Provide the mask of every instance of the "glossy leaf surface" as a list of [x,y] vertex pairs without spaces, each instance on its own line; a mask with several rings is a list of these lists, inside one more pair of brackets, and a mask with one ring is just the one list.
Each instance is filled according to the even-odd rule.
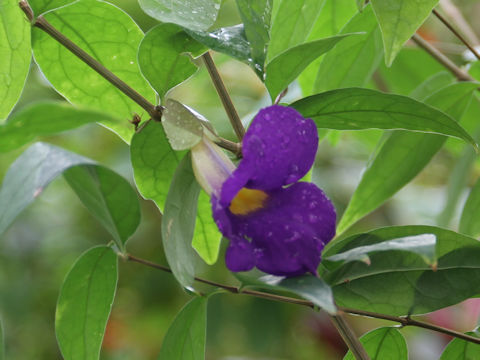
[[[143,33],[133,20],[125,13],[118,8],[102,1],[86,0],[46,13],[45,17],[53,26],[151,102],[155,104],[155,94],[141,74],[137,62],[137,49],[143,37]],[[141,115],[146,113],[141,107],[89,67],[63,46],[40,29],[33,28],[33,45],[35,58],[43,73],[57,91],[74,104],[87,106],[93,109],[104,111],[115,117],[115,121],[111,120],[103,120],[102,124],[111,129],[128,143],[134,133],[132,125],[128,121],[136,113]]]
[[28,72],[31,60],[30,25],[26,19],[16,0],[2,0],[0,3],[0,52],[1,56],[0,67],[0,105],[0,121],[6,118],[11,111],[21,95]]
[[35,15],[37,16],[51,10],[70,4],[74,2],[76,0],[29,0],[28,2],[32,8],[34,12]]
[[57,305],[55,320],[55,330],[60,349],[65,360],[99,359],[101,346],[108,318],[110,314],[115,294],[117,282],[117,256],[110,247],[100,246],[91,249],[84,253],[75,263],[67,275],[61,289]]
[[[475,360],[480,358],[480,345],[460,339],[454,338],[447,346],[444,350],[439,360]],[[478,328],[471,332],[467,332],[466,334],[477,337],[479,337],[479,332]]]
[[[408,360],[408,353],[407,344],[402,334],[396,328],[388,327],[383,327],[371,331],[361,337],[360,340],[371,360]],[[353,355],[350,350],[344,358],[344,360],[355,360]]]

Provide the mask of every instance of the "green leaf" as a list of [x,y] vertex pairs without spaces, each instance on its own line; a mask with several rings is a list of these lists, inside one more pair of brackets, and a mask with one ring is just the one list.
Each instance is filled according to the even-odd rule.
[[144,12],[156,19],[164,23],[173,23],[189,29],[199,31],[206,30],[213,25],[217,17],[221,1],[219,0],[178,0],[174,1],[170,0],[139,0],[139,3]]
[[138,200],[135,192],[127,181],[112,171],[96,164],[91,160],[52,145],[43,143],[35,143],[16,159],[7,172],[0,190],[0,234],[4,232],[17,216],[23,210],[41,194],[48,184],[58,176],[64,173],[67,180],[88,209],[113,236],[120,249],[124,248],[123,244],[138,226],[140,215]]
[[[345,130],[382,129],[402,129],[446,135],[460,138],[477,146],[475,140],[451,117],[433,107],[404,96],[384,93],[374,90],[359,88],[348,88],[330,91],[305,98],[290,105],[296,109],[306,118],[312,118],[319,128],[324,128]],[[461,96],[467,96],[478,86],[475,82],[460,86],[463,90]]]
[[436,266],[436,256],[435,252],[436,244],[436,237],[432,234],[424,234],[417,236],[410,236],[394,239],[371,245],[362,246],[356,247],[345,252],[338,253],[323,260],[338,262],[364,261],[369,266],[371,262],[369,255],[371,253],[387,251],[408,251],[416,254],[422,257],[427,264],[432,266]]
[[0,360],[4,360],[5,358],[5,346],[4,335],[3,330],[2,323],[0,320]]
[[411,37],[427,18],[439,0],[424,0],[420,1],[414,0],[371,0],[372,4],[382,32],[385,54],[385,63],[390,66],[405,42]]
[[115,121],[115,118],[105,113],[87,109],[82,107],[78,108],[64,102],[47,102],[43,103],[36,103],[29,105],[14,113],[10,116],[7,122],[0,127],[0,152],[6,152],[16,149],[29,142],[36,139],[37,136],[46,136],[51,135],[79,127],[92,122]]
[[30,25],[21,9],[20,9],[16,0],[2,0],[0,3],[0,52],[2,60],[0,63],[0,82],[2,85],[0,88],[0,120],[5,119],[11,111],[21,95],[29,69],[31,58]]
[[209,32],[185,30],[187,34],[210,49],[229,55],[236,59],[244,62],[250,65],[250,44],[246,38],[243,24],[222,28]]
[[369,5],[364,11],[354,16],[341,30],[341,34],[345,34],[359,32],[364,32],[365,34],[358,36],[349,37],[340,43],[332,50],[325,55],[318,70],[314,87],[315,92],[355,86],[364,87],[381,61],[383,50],[380,31],[371,7]]
[[480,178],[473,187],[464,206],[460,222],[459,228],[460,232],[464,233],[471,236],[477,237],[480,233]]
[[449,85],[455,83],[455,79],[451,74],[445,71],[440,72],[435,74],[430,77],[423,82],[412,91],[408,96],[420,101],[426,98],[440,89]]
[[61,289],[57,305],[55,320],[55,330],[60,349],[65,360],[99,359],[101,346],[107,322],[113,303],[117,282],[117,256],[109,246],[99,246],[91,249],[84,253],[75,263],[67,275]]
[[271,32],[270,33],[270,42],[268,46],[267,63],[276,56],[288,49],[304,42],[310,33],[317,18],[326,0],[298,0],[294,1],[288,0],[281,0],[277,11],[273,15]]
[[[357,188],[354,193],[346,210],[337,228],[337,233],[340,234],[362,217],[375,209],[413,179],[428,163],[435,154],[443,145],[446,138],[440,135],[403,132],[398,131],[390,135],[374,158],[368,165]],[[434,106],[456,119],[460,119],[469,102],[476,85],[471,83],[457,83],[440,90],[426,100],[427,104]]]
[[437,238],[436,249],[437,267],[430,267],[419,254],[403,251],[388,251],[370,254],[371,265],[360,262],[349,262],[337,267],[337,263],[322,262],[321,275],[332,288],[337,305],[370,311],[395,315],[421,314],[433,311],[455,304],[478,294],[480,283],[480,241],[445,229],[428,226],[400,226],[379,229],[363,234],[358,234],[330,244],[323,254],[325,258],[335,254],[344,252],[356,247],[376,244],[398,238],[432,234]]
[[[439,360],[475,360],[480,358],[480,345],[457,338],[454,338],[447,346],[444,350]],[[466,334],[471,336],[480,337],[479,329],[477,328],[471,332],[467,332]]]
[[154,201],[158,208],[163,211],[170,183],[173,176],[183,154],[173,151],[166,137],[165,132],[161,123],[153,121],[148,121],[144,125],[134,136],[130,148],[130,152],[136,185],[143,197]]
[[321,55],[329,51],[340,41],[349,36],[358,34],[344,34],[301,44],[289,49],[278,55],[267,64],[266,69],[265,85],[267,86],[271,97],[273,99],[286,88],[291,82],[295,80],[302,71],[313,61]]
[[163,340],[161,349],[158,360],[201,360],[205,359],[206,327],[207,303],[207,298],[203,297],[195,297],[182,309],[173,322]]
[[[371,331],[361,337],[360,340],[371,360],[408,360],[408,350],[406,342],[402,334],[396,328],[388,327],[382,327]],[[355,358],[350,350],[342,360],[354,360]]]
[[212,216],[212,207],[209,196],[203,191],[201,191],[199,197],[197,215],[192,245],[199,255],[207,264],[212,265],[217,261],[219,253],[222,236]]
[[50,10],[52,10],[72,3],[76,0],[29,0],[28,2],[33,10],[36,17],[40,15]]
[[196,256],[194,251],[191,245],[194,233],[196,218],[198,199],[200,187],[196,181],[192,168],[190,154],[187,154],[180,163],[175,172],[167,197],[165,204],[165,209],[162,219],[162,238],[167,260],[174,275],[181,285],[185,287],[190,287],[194,280]]
[[236,0],[237,6],[244,25],[245,33],[251,48],[250,52],[252,61],[251,64],[256,73],[263,79],[264,66],[266,57],[268,43],[270,39],[269,36],[271,17],[272,6],[273,0]]
[[274,292],[286,293],[286,292],[295,294],[305,299],[310,301],[317,306],[323,309],[331,314],[335,314],[337,310],[335,304],[332,292],[332,290],[328,284],[320,278],[310,275],[306,275],[288,278],[268,275],[260,278],[256,278],[242,273],[233,273],[242,282],[242,288],[252,288]]
[[[143,33],[133,20],[125,13],[118,8],[103,1],[84,0],[45,14],[45,18],[58,30],[79,46],[151,102],[155,104],[155,94],[140,72],[137,62],[137,49],[143,37]],[[138,105],[42,30],[33,28],[33,45],[35,58],[43,73],[58,92],[74,104],[87,106],[93,109],[103,111],[115,117],[115,120],[101,120],[102,124],[111,129],[128,143],[133,133],[133,127],[128,121],[135,113],[142,114],[146,112]]]
[[86,207],[113,236],[118,247],[123,251],[126,242],[135,231],[140,223],[140,206],[137,195],[130,184],[122,177],[111,170],[98,166],[84,166],[70,168],[64,172],[64,177]]
[[197,71],[197,66],[194,65],[189,57],[188,53],[196,55],[206,50],[204,46],[185,33],[181,27],[173,24],[159,24],[147,33],[140,44],[138,55],[139,65],[144,76],[158,93],[162,99],[169,90],[186,80]]

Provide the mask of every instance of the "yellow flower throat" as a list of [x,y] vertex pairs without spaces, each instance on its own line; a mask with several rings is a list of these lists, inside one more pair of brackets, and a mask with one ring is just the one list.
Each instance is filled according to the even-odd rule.
[[242,188],[237,194],[230,204],[229,208],[232,213],[236,215],[246,215],[263,207],[265,200],[269,197],[266,193],[260,190],[250,189],[246,188]]

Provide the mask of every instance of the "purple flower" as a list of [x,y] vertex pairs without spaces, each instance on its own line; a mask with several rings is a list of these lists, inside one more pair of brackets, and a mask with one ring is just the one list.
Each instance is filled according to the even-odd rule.
[[[226,255],[226,265],[232,272],[247,271],[255,267],[269,274],[284,276],[295,276],[308,272],[316,274],[321,258],[321,252],[327,242],[331,240],[335,234],[336,213],[332,204],[322,191],[312,183],[297,182],[306,174],[313,164],[318,145],[318,137],[316,127],[312,120],[303,118],[297,111],[291,108],[274,105],[261,110],[253,120],[242,142],[243,158],[236,169],[217,151],[208,156],[214,165],[205,166],[205,156],[200,170],[196,164],[195,147],[192,151],[192,157],[197,178],[204,178],[200,182],[209,184],[214,219],[223,235],[230,240]],[[204,147],[212,146],[212,142],[202,142]],[[199,172],[210,174],[201,176]]]

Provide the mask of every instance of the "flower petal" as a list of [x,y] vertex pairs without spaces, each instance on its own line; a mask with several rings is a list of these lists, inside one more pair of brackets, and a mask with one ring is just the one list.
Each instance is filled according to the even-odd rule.
[[[233,242],[238,242],[238,238],[250,240],[255,258],[255,265],[261,270],[271,274],[285,276],[296,276],[309,271],[316,274],[316,270],[321,259],[321,252],[326,243],[330,241],[335,234],[336,213],[333,205],[321,190],[313,184],[300,182],[286,188],[282,188],[268,192],[269,198],[265,207],[255,212],[244,215],[235,215],[214,198],[214,217],[222,233]],[[229,267],[230,259],[226,265],[233,271],[239,271]]]
[[234,173],[224,184],[221,196],[221,202],[225,205],[230,202],[239,190],[244,186],[261,190],[272,190],[296,182],[306,174],[313,164],[318,146],[318,135],[315,123],[310,119],[306,119],[294,109],[277,105],[274,105],[263,109],[256,115],[246,133],[242,143],[243,158]]

